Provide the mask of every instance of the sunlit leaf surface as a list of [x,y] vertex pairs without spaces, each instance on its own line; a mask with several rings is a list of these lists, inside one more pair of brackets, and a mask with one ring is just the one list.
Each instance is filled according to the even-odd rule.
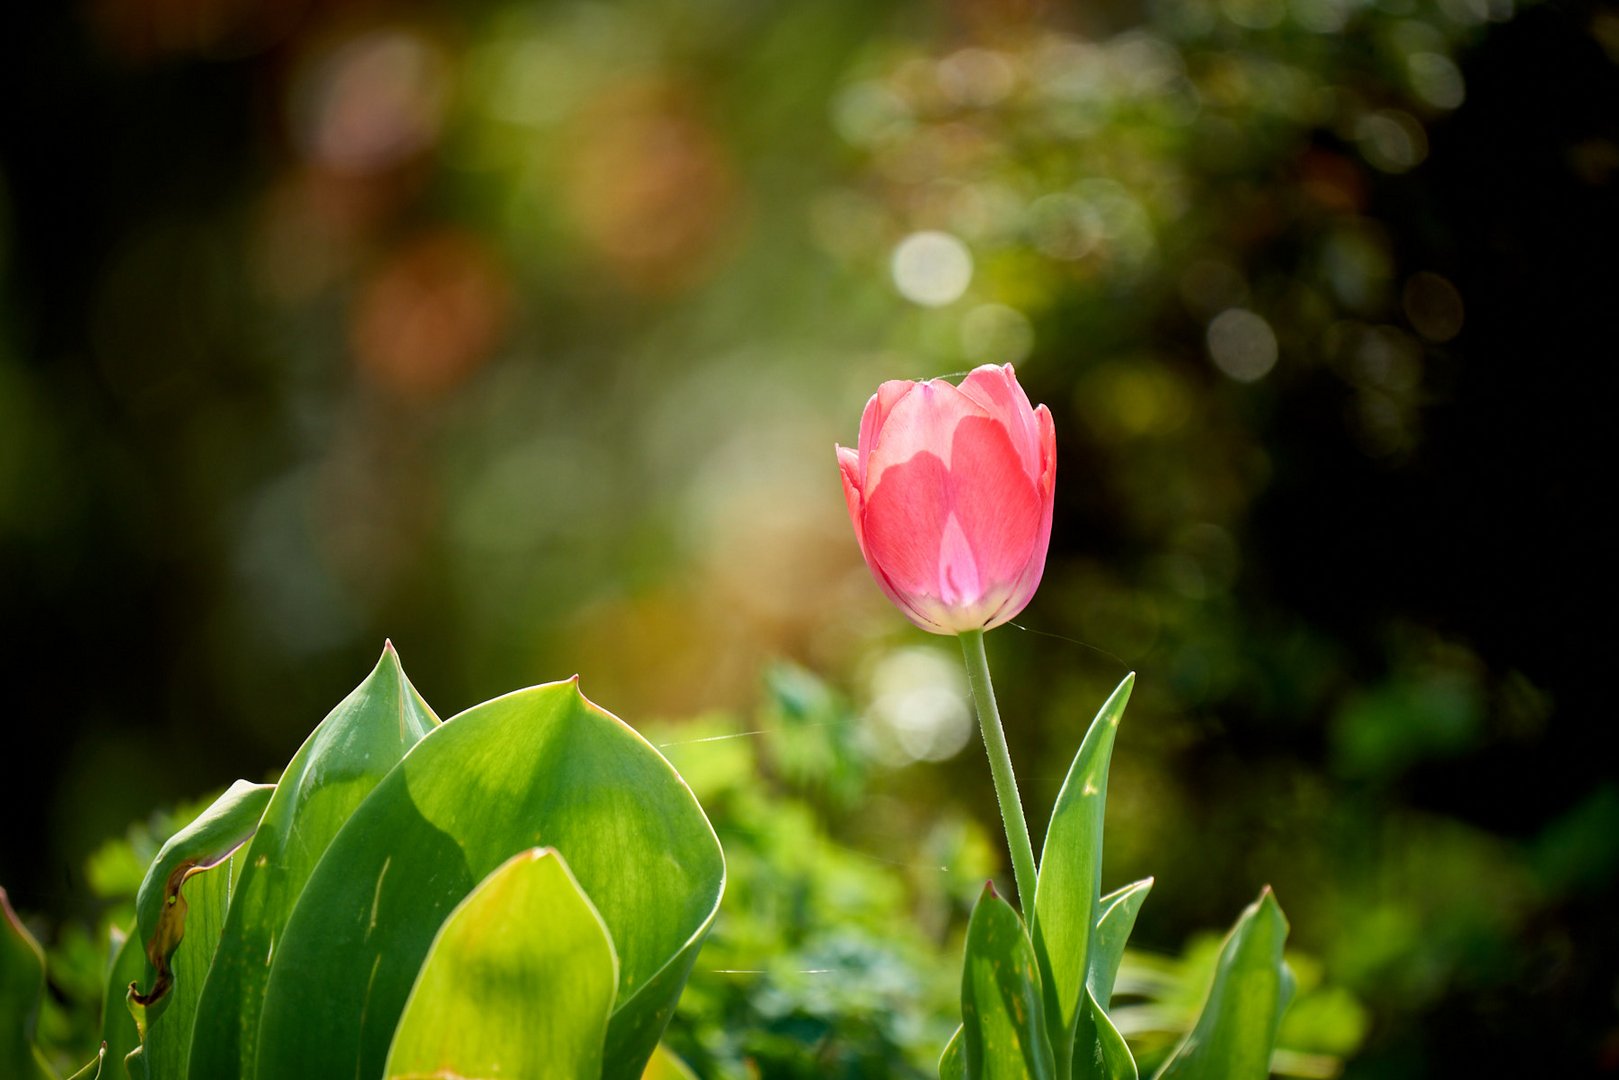
[[546,1077],[558,1080],[599,1080],[604,1038],[615,995],[618,964],[605,926],[555,850],[533,849],[514,856],[480,883],[444,921],[405,1005],[383,1074],[390,1080],[420,1080],[432,1077]]
[[1072,1060],[1090,1060],[1090,1051],[1075,1045],[1075,1033],[1086,1005],[1087,966],[1098,912],[1108,769],[1118,726],[1135,681],[1131,674],[1114,691],[1093,721],[1075,757],[1057,801],[1044,843],[1034,904],[1033,945],[1039,961],[1044,992],[1045,1018],[1060,1077],[1068,1077]]
[[975,907],[969,923],[962,986],[964,1073],[971,1080],[1045,1080],[1055,1075],[1043,1011],[1039,971],[1023,920],[987,886]]
[[152,1011],[149,1021],[162,1006],[175,977],[169,962],[187,932],[189,900],[181,888],[187,877],[215,868],[252,835],[274,789],[272,785],[256,785],[240,779],[195,819],[173,835],[163,846],[142,881],[136,896],[137,930],[147,961],[144,981],[132,989],[131,1002]]
[[572,681],[522,690],[477,706],[433,730],[376,788],[334,839],[299,899],[274,958],[261,1023],[258,1071],[260,1076],[341,1077],[380,1075],[398,1018],[439,926],[476,883],[519,851],[546,845],[560,852],[607,927],[619,956],[618,988],[607,1037],[603,1076],[634,1080],[650,1058],[719,902],[724,873],[719,844],[690,791],[666,761],[629,727],[585,700]]
[[[170,959],[174,981],[165,997],[144,1011],[147,1027],[143,1055],[150,1076],[157,1080],[184,1077],[189,1063],[199,1002],[231,901],[232,881],[230,861],[188,874],[181,885],[182,902],[186,907],[184,936]],[[139,1013],[139,1004],[131,1006]]]
[[378,782],[439,721],[406,677],[390,643],[370,675],[327,716],[293,757],[279,781],[254,838],[242,855],[243,868],[212,969],[206,976],[189,1073],[198,1080],[228,1076],[253,1077],[260,1010],[277,941],[311,872],[334,836]]

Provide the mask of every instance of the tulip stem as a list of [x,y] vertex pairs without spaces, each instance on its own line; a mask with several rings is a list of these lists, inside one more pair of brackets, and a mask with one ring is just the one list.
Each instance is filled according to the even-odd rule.
[[1012,860],[1020,908],[1026,921],[1032,919],[1037,872],[1031,843],[991,682],[982,628],[960,632],[968,679],[974,698]]

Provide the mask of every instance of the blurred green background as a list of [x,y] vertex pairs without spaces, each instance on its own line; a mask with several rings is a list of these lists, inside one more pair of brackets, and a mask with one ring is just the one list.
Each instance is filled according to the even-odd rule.
[[[912,631],[872,585],[850,534],[832,455],[878,382],[1008,361],[1056,417],[1060,463],[1052,558],[1034,603],[989,646],[1036,835],[1088,718],[1126,669],[1141,676],[1114,762],[1105,885],[1156,874],[1135,943],[1171,955],[1273,884],[1303,949],[1371,1018],[1350,1077],[1619,1074],[1619,772],[1607,736],[1613,645],[1613,316],[1619,297],[1619,7],[1506,0],[954,0],[301,3],[296,0],[92,0],[13,11],[0,57],[0,598],[9,725],[0,878],[25,913],[86,915],[85,856],[153,808],[277,768],[391,639],[442,716],[520,685],[580,674],[590,697],[674,744],[693,716],[770,712],[765,673],[781,658],[825,679],[849,705],[820,721],[860,768],[815,772],[823,818],[847,850],[908,866],[935,823],[997,819],[953,644]],[[881,902],[941,933],[974,886],[949,872]]]

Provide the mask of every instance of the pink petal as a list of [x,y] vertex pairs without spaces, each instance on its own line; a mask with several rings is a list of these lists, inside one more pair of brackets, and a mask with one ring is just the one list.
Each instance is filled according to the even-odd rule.
[[[947,457],[956,426],[967,416],[985,416],[983,410],[951,384],[940,379],[911,384],[911,392],[895,398],[869,448],[864,443],[864,420],[862,451],[863,456],[862,489],[869,495],[879,486],[884,470],[905,463],[920,453],[931,453],[942,460]],[[867,415],[872,416],[872,406],[868,404]]]
[[985,628],[996,627],[1016,617],[1027,605],[1035,593],[1042,578],[1048,551],[1053,516],[1056,457],[1054,428],[1049,410],[1043,404],[1035,410],[1040,432],[1042,469],[1038,486],[1041,503],[1041,517],[1033,553],[1018,580],[999,609],[992,613]]
[[1050,412],[1043,403],[1035,409],[1035,416],[1038,432],[1037,439],[1041,466],[1038,476],[1038,485],[1042,496],[1048,504],[1048,508],[1054,494],[1054,487],[1056,463],[1056,450],[1054,424]]
[[1004,427],[989,418],[964,419],[957,428],[951,452],[951,482],[955,513],[976,557],[976,567],[986,590],[1012,589],[1022,578],[1026,567],[1041,543],[1042,499]]
[[1007,428],[1013,445],[1017,450],[1026,472],[1032,477],[1038,476],[1039,467],[1039,435],[1034,411],[1025,392],[1017,381],[1011,364],[1001,365],[985,365],[974,370],[961,382],[960,391]]
[[836,445],[835,449],[848,509],[859,546],[864,550],[862,503],[858,472],[858,456],[856,451]]
[[946,522],[941,540],[938,562],[938,584],[936,593],[945,605],[958,609],[973,607],[983,598],[984,590],[973,550],[958,518],[952,513]]
[[1016,583],[1008,590],[1005,600],[992,612],[985,623],[985,629],[991,629],[1016,617],[1028,604],[1037,590],[1043,575],[1048,551],[1052,514],[1051,504],[1047,503],[1043,513],[1043,518],[1034,551]]
[[864,499],[859,486],[858,473],[858,455],[852,450],[839,446],[836,450],[847,504],[858,544],[868,568],[884,594],[914,622],[926,629],[933,629],[919,621],[912,603],[898,593],[888,580],[878,563],[874,560],[867,543],[865,525]]
[[939,561],[945,526],[949,515],[949,474],[941,457],[922,451],[901,464],[887,468],[865,501],[865,522],[868,563],[900,595],[938,595]]
[[881,384],[877,392],[869,400],[863,412],[858,440],[859,468],[858,474],[863,488],[866,482],[869,456],[878,443],[887,418],[898,402],[909,394],[918,384],[908,380],[889,380]]

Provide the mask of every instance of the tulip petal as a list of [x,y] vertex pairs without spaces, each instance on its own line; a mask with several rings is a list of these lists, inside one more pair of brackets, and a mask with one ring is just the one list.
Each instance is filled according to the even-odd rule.
[[934,632],[945,632],[917,611],[913,603],[897,591],[889,581],[880,565],[873,557],[867,542],[865,524],[865,500],[860,488],[858,476],[858,456],[855,451],[839,446],[836,449],[847,504],[858,544],[868,568],[887,598],[904,612],[918,626]]
[[918,384],[908,380],[890,380],[881,384],[877,392],[869,400],[862,415],[858,443],[858,473],[860,484],[863,490],[868,480],[867,472],[869,456],[878,443],[880,434],[888,417],[897,403],[912,391]]
[[949,473],[941,457],[922,451],[903,463],[888,467],[865,501],[865,520],[868,560],[900,595],[938,596],[940,576],[939,565],[945,527],[950,514]]
[[959,386],[961,393],[1006,427],[1013,445],[1019,453],[1025,472],[1032,476],[1039,475],[1040,453],[1040,437],[1035,412],[1025,392],[1017,381],[1011,364],[1001,365],[985,365],[971,371]]
[[1041,464],[1037,486],[1045,503],[1048,517],[1049,517],[1054,490],[1056,459],[1055,433],[1052,415],[1043,403],[1034,410],[1038,435],[1039,456]]
[[[985,417],[986,413],[953,385],[940,379],[911,384],[911,392],[894,397],[867,451],[863,420],[862,451],[865,456],[861,488],[869,497],[879,485],[885,470],[901,465],[924,452],[938,456],[947,453],[957,425],[968,416]],[[878,414],[883,409],[884,389],[874,399]],[[874,415],[874,405],[868,405],[867,417]]]
[[997,627],[1017,616],[1027,605],[1036,591],[1043,575],[1052,525],[1054,501],[1053,497],[1056,461],[1054,427],[1049,410],[1042,404],[1036,410],[1036,419],[1040,434],[1042,468],[1037,484],[1041,505],[1041,517],[1034,552],[1019,579],[1004,602],[988,619],[985,629]]
[[1010,591],[1020,582],[1031,559],[1045,557],[1041,545],[1042,501],[1034,477],[1024,470],[1022,460],[1004,426],[988,418],[968,418],[957,427],[951,449],[951,486],[955,513],[975,555],[978,574],[989,586]]
[[837,445],[835,449],[848,509],[856,536],[863,552],[865,548],[861,493],[859,475],[858,454],[853,450]]
[[958,518],[952,513],[946,521],[941,540],[938,562],[938,583],[937,594],[946,606],[959,609],[974,607],[983,597],[983,587],[973,549]]

